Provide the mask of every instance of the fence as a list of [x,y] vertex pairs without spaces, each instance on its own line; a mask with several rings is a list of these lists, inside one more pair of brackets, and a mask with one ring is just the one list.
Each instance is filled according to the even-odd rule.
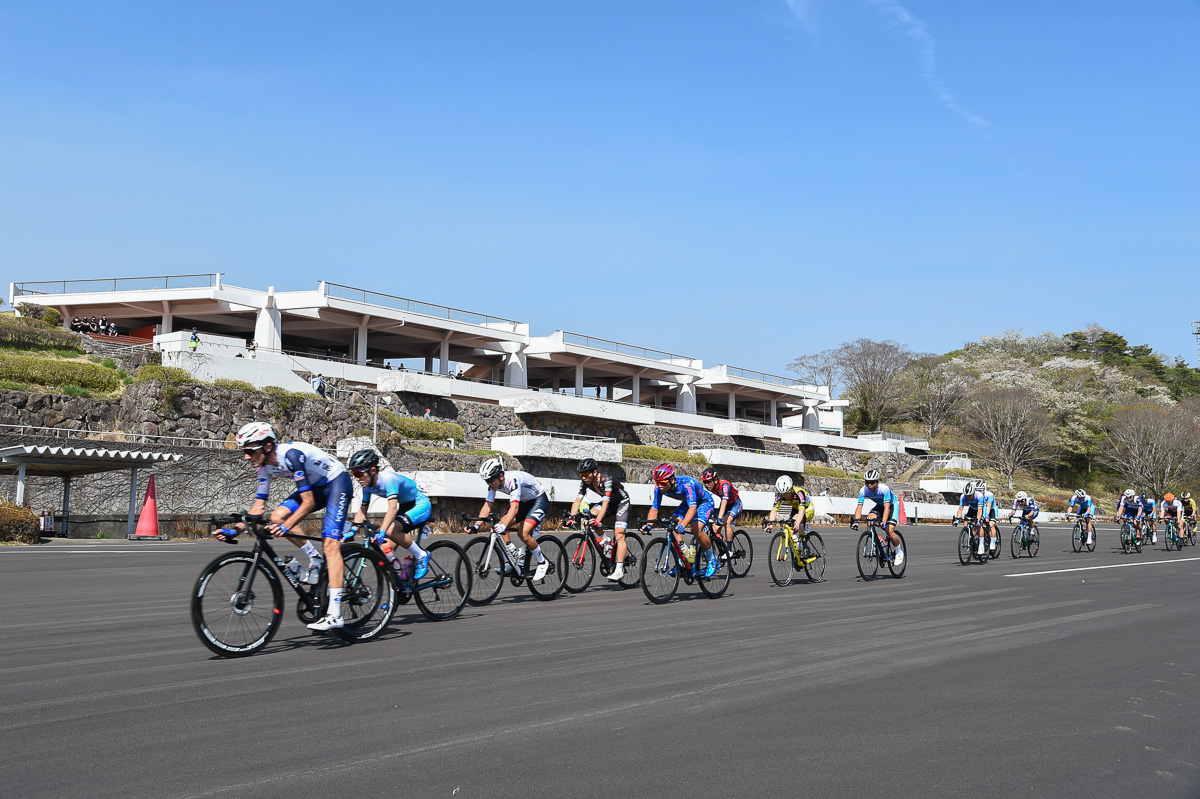
[[160,289],[205,288],[219,286],[221,273],[180,275],[61,281],[26,281],[12,284],[14,297],[34,294],[39,295],[151,290]]
[[92,441],[109,441],[123,443],[146,443],[164,446],[184,446],[211,449],[234,449],[235,447],[225,440],[205,439],[176,436],[166,436],[116,431],[101,431],[28,425],[0,424],[0,433],[46,436],[61,439],[72,439]]
[[339,284],[326,282],[323,287],[326,296],[374,305],[481,326],[505,328],[515,333],[520,323],[513,320],[463,310],[452,307],[418,301],[392,295],[364,290]]

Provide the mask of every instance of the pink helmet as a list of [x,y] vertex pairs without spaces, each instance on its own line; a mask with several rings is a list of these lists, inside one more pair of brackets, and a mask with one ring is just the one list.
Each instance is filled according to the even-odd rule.
[[665,483],[675,476],[675,469],[670,463],[664,463],[653,469],[652,478],[654,482],[660,484]]

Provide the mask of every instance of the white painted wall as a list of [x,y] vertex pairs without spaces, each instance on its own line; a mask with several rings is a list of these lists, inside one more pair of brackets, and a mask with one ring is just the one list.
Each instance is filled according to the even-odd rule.
[[703,454],[711,464],[770,470],[789,473],[802,473],[804,469],[804,459],[797,457],[723,449],[694,449],[688,451],[694,454]]
[[490,448],[518,458],[522,456],[578,460],[588,457],[607,463],[619,463],[622,459],[622,448],[619,443],[594,441],[541,435],[492,436]]

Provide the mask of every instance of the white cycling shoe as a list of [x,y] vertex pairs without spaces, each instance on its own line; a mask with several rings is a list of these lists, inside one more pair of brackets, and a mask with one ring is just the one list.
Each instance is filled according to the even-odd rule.
[[542,560],[536,567],[531,579],[534,581],[539,581],[545,578],[550,564],[548,560]]
[[617,582],[623,579],[624,573],[623,564],[619,564],[616,568],[607,578],[608,581]]
[[316,621],[307,625],[308,628],[315,631],[326,631],[344,627],[344,617],[327,614]]
[[903,565],[905,560],[905,554],[902,549],[898,549],[894,551],[893,565],[898,566],[896,567]]

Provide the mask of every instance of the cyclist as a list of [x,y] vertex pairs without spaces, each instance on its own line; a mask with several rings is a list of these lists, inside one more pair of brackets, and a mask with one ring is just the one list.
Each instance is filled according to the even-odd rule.
[[[681,542],[680,531],[689,530],[696,536],[702,550],[711,553],[712,544],[706,530],[713,508],[713,498],[700,482],[693,477],[677,475],[672,464],[664,463],[653,469],[652,478],[655,484],[651,508],[647,515],[648,522],[656,521],[664,495],[680,502],[672,516],[678,520],[675,528],[672,532],[677,542]],[[714,575],[718,566],[718,558],[708,556],[704,576],[708,578]],[[641,529],[648,534],[652,529],[652,525],[648,523]]]
[[1139,498],[1141,509],[1138,518],[1144,520],[1145,526],[1150,532],[1151,538],[1151,543],[1157,543],[1156,520],[1156,510],[1157,504],[1153,495],[1143,492]]
[[[1119,525],[1127,521],[1131,521],[1136,522],[1141,511],[1141,505],[1133,489],[1129,488],[1124,491],[1117,505],[1116,520]],[[1135,523],[1134,527],[1138,530],[1137,534],[1140,539],[1140,527]]]
[[1012,509],[1009,516],[1010,522],[1013,517],[1019,514],[1021,518],[1021,522],[1026,524],[1035,531],[1037,530],[1035,520],[1039,514],[1039,507],[1034,498],[1024,491],[1018,491],[1015,497]]
[[[344,573],[340,544],[347,527],[347,512],[354,492],[350,476],[335,457],[311,445],[303,443],[278,443],[277,431],[267,422],[252,422],[243,426],[236,435],[237,446],[244,451],[244,459],[257,469],[257,494],[249,513],[258,514],[264,512],[273,476],[284,474],[296,482],[296,490],[273,511],[269,528],[274,537],[284,536],[312,512],[324,508],[323,539],[323,556],[310,541],[289,540],[309,557],[311,566],[305,582],[315,582],[322,562],[328,561],[329,603],[327,614],[307,626],[311,629],[322,631],[344,627],[341,607]],[[230,528],[223,528],[213,533],[221,540],[232,541],[245,524],[240,523]]]
[[802,536],[806,531],[807,525],[814,518],[815,510],[811,498],[802,486],[796,486],[790,476],[784,475],[778,478],[775,485],[775,500],[771,510],[762,525],[765,530],[770,522],[780,519],[789,523],[795,533]]
[[733,524],[743,511],[743,505],[738,490],[728,481],[720,478],[714,468],[708,466],[702,474],[701,480],[705,488],[711,492],[716,510],[717,529],[726,542],[732,542],[734,529]]
[[[905,557],[899,536],[895,532],[895,512],[896,503],[895,496],[887,485],[880,482],[880,472],[875,469],[869,469],[864,476],[864,485],[860,491],[851,526],[857,530],[857,522],[863,518],[876,518],[884,525],[894,551],[894,565],[903,565]],[[868,501],[874,504],[864,517],[862,511]]]
[[1196,503],[1192,498],[1190,492],[1185,491],[1179,496],[1182,501],[1184,523],[1186,524],[1185,531],[1195,529],[1196,519]]
[[[518,534],[528,551],[532,553],[537,564],[531,580],[538,581],[545,578],[549,564],[536,541],[536,531],[549,509],[549,500],[542,486],[532,475],[522,471],[514,470],[506,473],[500,458],[489,458],[480,465],[479,473],[489,489],[479,516],[485,517],[490,515],[497,491],[510,496],[510,507],[493,529],[505,543],[506,548],[516,561],[518,554],[515,546],[510,540],[508,529],[519,522]],[[479,523],[468,526],[468,531],[479,531]]]
[[579,461],[577,468],[581,481],[578,494],[570,509],[571,518],[580,511],[586,492],[590,490],[601,497],[601,503],[590,507],[591,524],[598,527],[611,522],[614,531],[615,569],[606,579],[617,582],[624,578],[624,561],[627,551],[625,535],[628,526],[631,502],[628,492],[620,481],[608,474],[600,472],[596,460],[589,457]]
[[981,503],[981,517],[990,534],[990,551],[997,552],[999,544],[999,538],[997,520],[998,514],[996,500],[994,493],[990,491],[986,481],[980,481],[976,486],[976,490],[982,494]]
[[1159,507],[1159,518],[1165,520],[1169,518],[1173,518],[1179,526],[1179,533],[1186,536],[1186,528],[1182,527],[1183,506],[1180,500],[1176,498],[1173,493],[1168,492],[1164,494],[1162,503]]
[[[363,449],[354,453],[348,461],[348,468],[362,488],[363,501],[353,520],[355,529],[365,521],[371,495],[385,497],[387,508],[376,538],[381,544],[385,538],[411,552],[414,559],[414,578],[419,579],[427,574],[429,554],[419,546],[420,527],[431,518],[432,508],[429,498],[422,493],[414,481],[390,469],[379,469],[379,455],[372,449]],[[392,547],[383,551],[394,568],[399,569],[400,562]],[[409,533],[413,530],[418,532],[416,540]]]
[[[972,482],[967,482],[960,497],[958,510],[954,522],[955,526],[962,520],[976,519],[983,523],[980,507],[983,495],[976,490],[976,484]],[[985,545],[984,538],[981,534],[977,555],[982,556],[985,552]]]
[[1095,533],[1092,520],[1095,513],[1095,507],[1094,502],[1084,489],[1080,488],[1075,491],[1067,506],[1066,513],[1070,516],[1073,508],[1077,508],[1076,513],[1079,517],[1087,533],[1086,543],[1090,546],[1093,542]]

